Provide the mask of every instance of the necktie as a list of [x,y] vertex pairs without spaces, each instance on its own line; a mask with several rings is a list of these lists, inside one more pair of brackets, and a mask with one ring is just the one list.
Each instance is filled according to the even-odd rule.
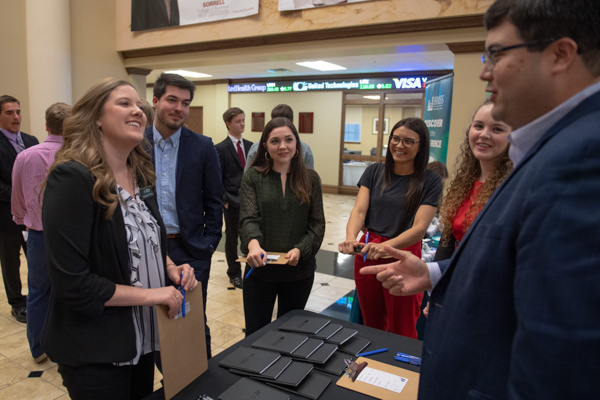
[[20,135],[17,135],[16,139],[17,147],[17,153],[19,153],[22,151],[26,148],[24,143]]
[[245,169],[246,162],[243,151],[241,145],[241,141],[240,139],[237,143],[237,150],[238,156],[240,160],[243,169],[244,167]]

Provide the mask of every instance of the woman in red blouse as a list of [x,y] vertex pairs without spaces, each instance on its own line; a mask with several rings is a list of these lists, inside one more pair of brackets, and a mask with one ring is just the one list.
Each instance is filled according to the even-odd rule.
[[503,122],[494,120],[491,114],[492,104],[486,100],[476,111],[463,144],[461,148],[462,152],[457,161],[458,168],[445,197],[440,212],[440,222],[443,227],[442,236],[435,260],[448,259],[479,212],[495,190],[503,181],[512,169],[513,165],[508,156],[508,143],[507,138],[512,129]]

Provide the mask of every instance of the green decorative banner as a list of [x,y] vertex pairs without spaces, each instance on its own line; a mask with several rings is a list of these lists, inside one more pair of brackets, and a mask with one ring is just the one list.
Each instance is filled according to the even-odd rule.
[[446,163],[448,142],[450,126],[451,110],[453,86],[453,74],[449,74],[432,80],[427,81],[425,93],[425,109],[423,118],[429,130],[430,138],[430,157],[429,161],[438,161]]

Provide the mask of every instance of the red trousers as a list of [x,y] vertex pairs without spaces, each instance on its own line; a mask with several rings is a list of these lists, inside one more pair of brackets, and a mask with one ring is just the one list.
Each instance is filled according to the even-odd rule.
[[[363,261],[363,255],[355,255],[355,280],[360,307],[365,325],[378,329],[417,339],[416,323],[421,313],[420,309],[423,293],[407,296],[399,296],[391,295],[388,289],[383,288],[382,283],[376,280],[376,275],[361,275],[358,271],[364,266],[387,264],[395,260],[388,258]],[[421,258],[421,240],[417,243],[404,249]],[[387,238],[369,232],[369,243],[381,243],[387,241]],[[365,240],[364,233],[360,240],[362,244]]]

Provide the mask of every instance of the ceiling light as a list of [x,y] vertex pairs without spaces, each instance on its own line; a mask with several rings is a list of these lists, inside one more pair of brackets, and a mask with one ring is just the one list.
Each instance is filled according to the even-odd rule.
[[165,71],[165,73],[170,73],[192,78],[197,78],[212,77],[212,75],[195,72],[191,71],[183,70],[173,70],[171,71]]
[[366,99],[379,100],[380,98],[380,96],[378,95],[372,95],[368,96],[364,96],[362,97]]
[[346,68],[341,66],[324,61],[314,61],[310,62],[303,62],[295,63],[298,65],[317,70],[322,71],[346,70]]
[[285,68],[274,68],[272,69],[268,69],[267,72],[272,73],[286,73],[293,72]]

